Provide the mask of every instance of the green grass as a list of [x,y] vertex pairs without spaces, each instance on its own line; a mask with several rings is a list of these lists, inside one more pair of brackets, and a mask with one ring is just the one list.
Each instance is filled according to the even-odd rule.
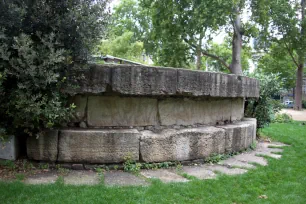
[[227,176],[221,175],[215,180],[193,180],[188,183],[164,184],[159,181],[152,180],[152,185],[148,187],[106,187],[102,185],[92,186],[67,186],[60,182],[50,185],[26,185],[20,182],[8,183],[0,183],[0,203],[105,203],[230,203],[252,203],[302,204],[306,203],[306,127],[297,122],[292,124],[273,124],[269,127],[264,129],[262,133],[277,141],[283,142],[292,145],[284,148],[283,156],[281,160],[269,159],[269,165],[265,167],[259,166],[257,169],[251,170],[246,174],[238,176]]

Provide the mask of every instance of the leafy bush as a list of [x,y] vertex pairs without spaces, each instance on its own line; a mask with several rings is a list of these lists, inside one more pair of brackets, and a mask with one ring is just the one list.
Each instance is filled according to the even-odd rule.
[[62,92],[63,87],[68,85],[66,81],[66,75],[78,64],[85,62],[93,44],[98,41],[102,34],[107,21],[108,12],[105,11],[106,1],[96,0],[49,1],[45,0],[37,1],[17,0],[10,1],[0,1],[0,120],[1,138],[5,134],[16,134],[23,131],[31,135],[39,133],[45,128],[51,128],[59,125],[70,117],[74,106],[67,104],[67,95]]
[[306,109],[306,101],[304,99],[302,102],[302,108]]
[[292,116],[288,114],[284,113],[280,114],[276,114],[276,116],[274,120],[273,121],[273,122],[278,123],[289,123],[293,122]]
[[262,128],[272,122],[275,117],[275,114],[281,110],[283,106],[280,102],[273,99],[273,96],[277,95],[281,92],[282,83],[278,75],[272,74],[271,75],[261,74],[256,73],[251,77],[253,77],[257,78],[260,82],[260,95],[258,99],[249,99],[246,101],[245,112],[245,116],[248,117],[252,117],[257,119],[257,128]]

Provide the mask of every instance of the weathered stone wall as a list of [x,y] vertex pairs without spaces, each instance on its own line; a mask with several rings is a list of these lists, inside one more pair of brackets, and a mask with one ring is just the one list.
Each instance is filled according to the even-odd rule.
[[211,126],[204,126],[196,128],[170,129],[165,129],[159,132],[153,132],[148,130],[140,131],[136,129],[66,129],[58,131],[51,131],[49,134],[39,137],[39,139],[32,137],[28,139],[28,154],[29,158],[36,160],[76,163],[118,163],[123,162],[125,156],[130,155],[133,160],[145,162],[182,161],[188,160],[203,159],[208,157],[214,153],[227,153],[240,151],[246,149],[254,142],[256,135],[256,119],[247,119],[233,124],[219,126],[215,127]]
[[38,138],[30,137],[27,142],[27,150],[29,158],[36,160],[71,163],[119,163],[124,161],[124,157],[130,155],[134,161],[149,162],[178,161],[204,159],[214,153],[222,154],[239,151],[247,148],[254,142],[256,135],[256,119],[243,119],[245,97],[259,97],[259,85],[257,80],[242,76],[178,69],[141,66],[119,66],[89,65],[87,69],[83,69],[71,74],[68,80],[73,85],[64,90],[74,96],[69,100],[77,106],[74,116],[67,127],[57,130],[53,130]]
[[77,107],[74,120],[73,121],[77,128],[82,121],[89,127],[93,127],[97,128],[102,127],[127,127],[132,126],[136,127],[155,126],[159,125],[160,126],[183,125],[184,126],[200,124],[207,125],[212,125],[228,123],[235,121],[241,120],[243,117],[244,98],[202,98],[198,99],[194,98],[162,98],[134,97],[112,96],[88,96],[76,95],[72,100]]
[[238,97],[242,98],[251,97],[259,97],[259,85],[258,80],[252,78],[230,74],[217,73],[213,72],[194,71],[190,70],[158,67],[119,65],[88,65],[88,67],[72,73],[68,80],[73,86],[65,88],[65,91],[73,95],[79,94],[84,95],[116,93],[120,95],[141,96],[194,96],[198,97],[202,96],[215,97]]

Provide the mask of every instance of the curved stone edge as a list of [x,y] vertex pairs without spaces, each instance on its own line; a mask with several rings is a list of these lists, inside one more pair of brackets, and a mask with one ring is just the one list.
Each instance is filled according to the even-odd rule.
[[148,162],[180,161],[188,160],[203,159],[208,157],[214,153],[221,154],[241,151],[246,149],[256,140],[256,119],[245,119],[245,120],[232,124],[214,127],[209,126],[205,127],[187,129],[177,130],[165,130],[158,134],[148,131],[143,131],[140,141],[140,154],[143,161]]
[[184,69],[179,69],[160,67],[141,66],[121,65],[106,65],[88,64],[87,67],[72,71],[68,77],[69,84],[72,86],[67,87],[64,91],[72,95],[81,94],[101,94],[113,92],[123,95],[150,96],[198,96],[225,97],[259,97],[259,84],[258,80],[248,77],[229,74],[210,72],[196,71]]
[[33,137],[29,137],[27,141],[27,151],[29,159],[44,161],[76,163],[119,163],[124,162],[124,157],[127,156],[136,161],[150,162],[179,161],[202,159],[209,156],[213,153],[221,154],[240,151],[246,149],[255,141],[256,135],[256,119],[245,119],[243,121],[227,125],[214,127],[210,126],[195,128],[189,128],[176,130],[174,129],[166,129],[159,133],[154,133],[151,131],[139,131],[135,129],[114,129],[110,130],[100,129],[94,129],[82,130],[78,129],[56,130],[48,131],[46,135],[42,136],[37,139]]

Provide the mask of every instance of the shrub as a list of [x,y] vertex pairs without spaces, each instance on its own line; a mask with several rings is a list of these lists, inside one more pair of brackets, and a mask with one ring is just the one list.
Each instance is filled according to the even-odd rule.
[[31,135],[40,133],[42,129],[57,126],[68,119],[71,115],[74,105],[67,104],[67,95],[62,93],[63,86],[67,86],[66,77],[70,70],[74,69],[75,65],[86,62],[87,56],[97,39],[102,36],[107,20],[108,12],[105,11],[106,1],[100,0],[90,0],[52,1],[43,0],[39,1],[15,0],[10,1],[0,1],[0,125],[0,138],[5,134],[16,134],[23,131]]
[[292,116],[288,114],[284,113],[280,114],[276,114],[276,116],[274,120],[273,121],[273,122],[278,123],[289,123],[293,122]]
[[282,85],[281,81],[278,76],[278,75],[273,74],[269,75],[259,74],[257,73],[252,76],[253,77],[257,78],[260,82],[260,95],[258,99],[249,99],[246,101],[245,112],[245,116],[248,117],[252,117],[257,119],[257,128],[262,128],[272,122],[275,117],[275,114],[281,110],[283,106],[280,102],[273,99],[273,96],[277,95],[280,93]]
[[306,109],[306,100],[303,100],[302,103],[302,108]]

